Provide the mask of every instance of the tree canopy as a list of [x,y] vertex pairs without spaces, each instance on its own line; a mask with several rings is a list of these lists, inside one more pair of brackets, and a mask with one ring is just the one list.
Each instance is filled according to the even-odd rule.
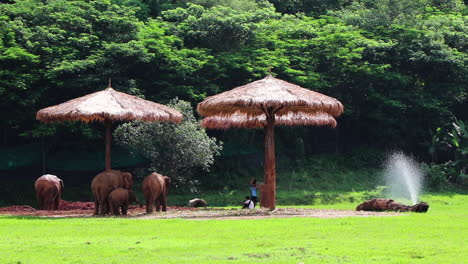
[[[157,0],[18,0],[0,2],[0,123],[3,146],[23,144],[36,140],[37,135],[51,135],[34,118],[36,110],[105,88],[110,77],[116,89],[162,103],[176,97],[195,105],[206,97],[261,78],[270,72],[277,77],[337,98],[345,105],[345,113],[338,121],[338,127],[334,137],[324,139],[323,144],[334,144],[333,150],[344,151],[360,146],[371,146],[383,149],[399,148],[416,153],[423,158],[430,159],[433,136],[438,127],[450,126],[456,119],[466,123],[468,114],[467,25],[466,5],[460,0],[288,0],[284,1],[270,0]],[[312,127],[295,131],[285,130],[284,139],[292,135],[303,142],[306,152],[319,146],[310,135]],[[65,130],[75,134],[90,133],[82,124],[66,125]],[[243,136],[241,131],[229,137],[214,133],[228,145]],[[287,152],[288,147],[279,143],[279,151]]]

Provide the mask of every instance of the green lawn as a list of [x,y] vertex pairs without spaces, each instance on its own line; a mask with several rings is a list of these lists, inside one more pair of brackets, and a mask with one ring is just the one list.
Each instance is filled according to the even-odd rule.
[[[296,218],[260,219],[254,220],[187,220],[183,219],[163,220],[121,219],[117,218],[47,219],[0,216],[0,263],[153,263],[442,263],[468,263],[468,195],[427,195],[422,198],[430,204],[430,211],[426,214],[407,214],[393,217],[375,217],[363,218],[353,217],[334,219]],[[321,208],[353,208],[357,204],[318,205]]]

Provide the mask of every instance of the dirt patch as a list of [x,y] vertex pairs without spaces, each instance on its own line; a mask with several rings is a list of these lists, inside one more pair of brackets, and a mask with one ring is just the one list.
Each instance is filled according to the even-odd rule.
[[182,218],[188,218],[200,220],[219,219],[231,220],[238,219],[254,219],[277,218],[300,217],[332,218],[337,218],[355,216],[359,217],[382,216],[389,216],[402,215],[397,213],[379,212],[359,212],[352,210],[315,209],[309,208],[279,208],[273,211],[266,209],[240,210],[242,209],[200,209],[196,211],[189,212],[183,211],[177,211],[162,213],[157,213],[149,215],[141,215],[136,217],[144,219],[159,219]]
[[[77,201],[73,202],[69,201],[61,200],[59,206],[59,210],[39,210],[27,205],[17,205],[5,207],[0,207],[0,215],[9,215],[32,216],[59,217],[92,217],[94,210],[94,202],[85,202]],[[140,208],[136,205],[131,205],[129,208],[129,215],[133,216],[136,215],[141,215],[145,213],[145,208]],[[195,208],[183,207],[179,207],[173,206],[167,209],[171,211],[196,210]]]
[[75,202],[71,202],[63,200],[61,200],[59,206],[59,210],[62,211],[82,210],[93,210],[94,208],[94,202],[81,202],[79,201]]
[[21,205],[19,206],[14,206],[4,207],[0,208],[0,214],[16,214],[24,212],[34,212],[37,210],[27,205]]
[[[266,209],[252,209],[252,210],[208,208],[198,208],[169,206],[167,212],[155,212],[152,214],[146,214],[144,209],[134,205],[129,207],[129,218],[148,219],[166,219],[181,218],[201,220],[216,219],[223,219],[227,220],[238,219],[257,219],[274,218],[299,217],[335,218],[355,216],[353,217],[388,216],[402,215],[401,213],[389,212],[376,212],[345,210],[319,209],[303,208],[279,208],[273,211]],[[4,207],[0,208],[0,215],[38,216],[49,217],[93,217],[94,202],[72,202],[61,200],[59,208],[61,210],[51,211],[38,210],[30,206],[24,205],[19,205]]]

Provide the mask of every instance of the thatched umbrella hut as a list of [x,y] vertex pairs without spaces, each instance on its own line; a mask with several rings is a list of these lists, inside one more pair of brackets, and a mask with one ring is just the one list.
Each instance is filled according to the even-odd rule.
[[58,105],[52,106],[39,110],[36,115],[36,119],[45,122],[76,121],[91,122],[95,121],[104,123],[106,127],[106,162],[105,169],[111,170],[111,160],[110,156],[112,136],[111,132],[112,128],[112,122],[117,121],[128,121],[132,120],[153,121],[168,121],[178,123],[182,121],[182,114],[176,110],[169,107],[120,92],[113,90],[109,82],[109,87],[102,91],[93,93],[74,99],[68,101]]
[[275,165],[274,132],[274,126],[278,124],[285,125],[329,125],[335,128],[336,124],[334,117],[339,116],[344,110],[343,106],[338,100],[273,77],[269,75],[264,78],[205,99],[197,108],[198,112],[205,117],[201,124],[208,128],[226,129],[232,127],[262,127],[265,131],[265,143],[264,182],[261,206],[275,209],[276,178]]
[[[264,114],[257,116],[250,116],[239,111],[229,116],[223,116],[217,115],[205,117],[202,121],[202,126],[211,129],[221,129],[225,130],[231,128],[265,128],[267,124],[266,114]],[[284,115],[275,117],[275,125],[292,126],[300,126],[311,125],[336,127],[337,123],[335,119],[329,114],[321,112],[315,113],[291,112]]]

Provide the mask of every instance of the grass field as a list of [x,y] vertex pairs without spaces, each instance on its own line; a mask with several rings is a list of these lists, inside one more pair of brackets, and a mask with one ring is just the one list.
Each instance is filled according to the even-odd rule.
[[[186,219],[154,220],[111,218],[49,219],[25,217],[0,216],[0,263],[117,263],[121,264],[128,263],[445,263],[468,263],[468,196],[457,194],[450,195],[434,194],[422,197],[431,206],[428,214],[403,214],[399,216],[359,218],[355,217],[332,219],[304,218],[286,218],[243,220],[190,220]],[[356,204],[342,204],[314,206],[320,208],[353,209]]]

